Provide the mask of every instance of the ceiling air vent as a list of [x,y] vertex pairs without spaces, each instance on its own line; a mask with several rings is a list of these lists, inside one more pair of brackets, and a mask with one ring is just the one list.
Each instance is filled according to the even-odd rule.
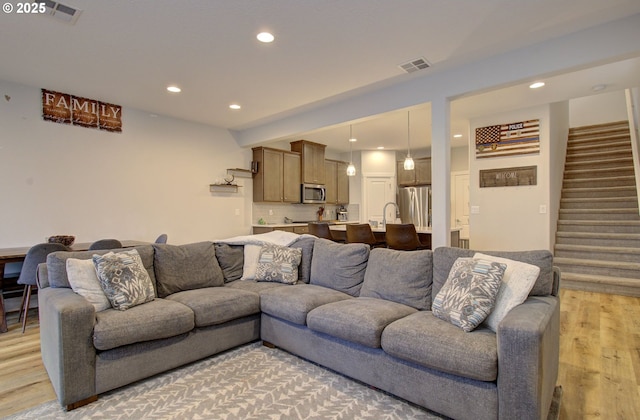
[[48,0],[34,0],[34,3],[44,3],[47,15],[72,25],[76,23],[77,20],[82,12],[82,10],[74,8],[56,1]]
[[431,66],[424,57],[419,57],[421,58],[414,59],[400,65],[398,66],[406,72],[410,73],[428,68]]

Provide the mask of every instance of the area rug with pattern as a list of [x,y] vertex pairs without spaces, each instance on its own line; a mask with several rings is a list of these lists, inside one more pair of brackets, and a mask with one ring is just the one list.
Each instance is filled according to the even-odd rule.
[[66,413],[56,400],[16,414],[9,419],[169,419],[405,419],[439,419],[443,417],[355,381],[278,349],[267,348],[256,342],[170,371],[100,395],[98,401]]
[[66,413],[56,400],[29,409],[8,418],[12,420],[33,419],[259,419],[439,419],[446,418],[278,349],[265,348],[260,342],[255,342],[100,395],[98,401]]

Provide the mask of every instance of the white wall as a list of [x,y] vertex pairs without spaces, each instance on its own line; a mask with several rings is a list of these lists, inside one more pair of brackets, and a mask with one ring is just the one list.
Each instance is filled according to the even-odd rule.
[[2,217],[0,221],[0,247],[29,246],[55,234],[73,234],[78,242],[87,242],[106,237],[152,241],[161,233],[169,234],[169,242],[175,244],[223,238],[249,232],[252,190],[251,178],[238,179],[240,193],[209,193],[209,184],[224,177],[227,168],[249,167],[251,151],[241,149],[226,130],[160,116],[153,118],[148,113],[123,107],[123,132],[119,134],[43,121],[41,117],[40,89],[0,81],[0,194],[2,198]]
[[550,249],[555,248],[555,239],[559,215],[559,211],[564,175],[564,168],[566,157],[566,151],[568,139],[569,123],[569,102],[565,102],[554,103],[550,105],[550,128],[549,132],[550,136],[550,177],[548,207],[550,222],[549,227]]
[[[523,155],[512,157],[499,157],[476,159],[475,149],[470,147],[470,207],[479,207],[479,214],[470,213],[470,245],[471,249],[492,250],[552,249],[549,231],[551,231],[549,186],[550,182],[550,106],[541,106],[471,120],[471,132],[475,134],[475,129],[479,127],[536,119],[540,119],[540,153],[535,155]],[[527,166],[537,166],[537,185],[527,186],[479,188],[479,170]],[[540,213],[540,205],[546,205],[547,213]]]
[[615,91],[570,100],[569,111],[570,127],[576,127],[606,123],[611,122],[627,120],[627,113],[624,90]]

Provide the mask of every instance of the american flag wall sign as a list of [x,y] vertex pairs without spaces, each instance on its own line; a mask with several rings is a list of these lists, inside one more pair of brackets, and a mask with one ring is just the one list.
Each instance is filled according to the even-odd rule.
[[540,152],[539,133],[539,120],[531,120],[527,121],[477,128],[476,131],[476,158],[480,158],[529,154],[536,154]]

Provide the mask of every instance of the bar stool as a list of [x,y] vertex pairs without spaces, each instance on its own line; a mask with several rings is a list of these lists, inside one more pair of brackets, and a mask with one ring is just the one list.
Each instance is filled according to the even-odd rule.
[[377,240],[374,235],[369,224],[346,224],[346,243],[363,243],[368,244],[373,247],[381,245]]
[[426,245],[421,243],[414,224],[386,224],[386,241],[388,248],[398,250],[406,250],[429,249]]
[[334,239],[329,228],[328,223],[319,223],[310,222],[308,225],[309,234],[311,234],[319,238],[329,239],[333,241]]

